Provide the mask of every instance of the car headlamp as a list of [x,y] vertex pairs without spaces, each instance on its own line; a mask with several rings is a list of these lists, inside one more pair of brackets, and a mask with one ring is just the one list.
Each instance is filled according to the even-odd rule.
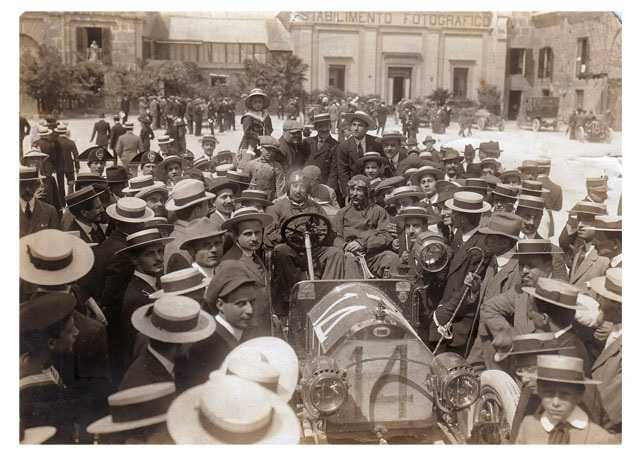
[[414,255],[416,262],[416,268],[421,272],[437,273],[447,266],[449,259],[449,250],[442,237],[436,234],[430,233],[425,234],[421,234],[414,245]]
[[431,388],[436,391],[434,393],[439,406],[445,411],[458,410],[464,409],[472,404],[478,399],[480,391],[480,380],[478,375],[474,372],[472,368],[460,355],[453,353],[443,353],[435,357],[432,362],[432,373]]
[[302,391],[302,396],[305,406],[309,412],[315,416],[327,416],[332,414],[339,410],[347,399],[348,390],[348,386],[346,382],[346,372],[338,368],[336,363],[332,358],[323,356],[313,360],[303,368]]

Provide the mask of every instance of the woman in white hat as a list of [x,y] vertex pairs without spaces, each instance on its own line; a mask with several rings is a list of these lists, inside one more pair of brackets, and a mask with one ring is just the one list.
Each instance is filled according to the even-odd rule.
[[233,375],[220,375],[215,377],[204,384],[190,389],[181,394],[170,406],[167,417],[167,424],[169,432],[176,444],[297,444],[302,434],[300,424],[293,409],[278,395],[257,384]]

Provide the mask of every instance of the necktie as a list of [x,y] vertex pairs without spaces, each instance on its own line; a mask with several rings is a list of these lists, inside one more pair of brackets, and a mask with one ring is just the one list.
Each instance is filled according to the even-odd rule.
[[31,219],[32,215],[32,211],[29,203],[27,201],[24,213],[27,218],[27,219]]
[[579,248],[577,253],[576,264],[575,268],[576,270],[580,267],[586,256],[586,250],[587,246],[585,243],[585,245]]
[[90,234],[92,242],[98,243],[98,244],[102,243],[105,239],[104,233],[102,231],[97,224],[92,225],[92,229]]
[[357,144],[358,156],[361,157],[365,154],[364,153],[361,141],[358,141]]
[[564,422],[559,422],[549,434],[548,440],[548,444],[570,444],[570,434],[569,427],[568,423]]

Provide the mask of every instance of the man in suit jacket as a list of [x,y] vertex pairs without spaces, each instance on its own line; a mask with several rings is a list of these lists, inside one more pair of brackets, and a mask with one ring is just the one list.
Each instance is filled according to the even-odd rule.
[[[112,153],[116,153],[116,148],[117,142],[120,136],[126,132],[124,128],[120,123],[120,115],[114,115],[113,117],[114,123],[110,131],[110,140],[109,145]],[[114,161],[115,164],[117,164],[117,157]]]
[[137,165],[133,165],[129,166],[129,162],[140,152],[142,152],[144,148],[141,140],[139,136],[133,133],[134,125],[132,121],[124,124],[125,133],[118,138],[115,149],[116,156],[120,159],[124,167],[128,169],[131,177],[137,175]]
[[59,217],[57,212],[54,207],[46,203],[35,198],[35,194],[40,184],[42,178],[39,176],[38,169],[34,167],[20,167],[20,179],[19,192],[20,200],[19,204],[20,220],[20,237],[45,229],[59,229]]
[[549,210],[558,211],[562,210],[563,198],[563,192],[561,187],[553,182],[550,178],[551,160],[547,159],[537,159],[538,171],[537,181],[542,182],[543,188],[549,191],[543,195],[545,202],[545,208]]
[[383,153],[383,147],[379,140],[375,137],[367,134],[367,131],[375,129],[376,125],[372,118],[364,112],[360,111],[345,116],[350,125],[352,137],[339,144],[336,149],[337,172],[338,178],[338,186],[341,194],[345,200],[348,196],[348,188],[347,183],[357,172],[357,161],[367,152],[374,152]]
[[67,182],[68,190],[71,190],[73,183],[75,180],[75,173],[79,172],[80,164],[78,158],[79,155],[77,147],[74,141],[69,138],[68,133],[68,128],[64,125],[60,124],[55,130],[58,135],[58,139],[60,146],[61,152],[64,162],[64,173]]
[[327,185],[336,191],[338,186],[335,153],[338,142],[331,136],[330,129],[331,121],[328,114],[319,114],[314,117],[314,126],[317,131],[317,135],[303,139],[303,149],[306,157],[305,166],[314,165],[320,168],[321,173],[319,183]]
[[390,131],[382,134],[383,153],[381,153],[386,159],[388,162],[386,173],[384,173],[384,177],[391,177],[397,175],[403,175],[399,171],[402,162],[407,159],[408,155],[406,150],[403,146],[402,148],[403,136],[399,131]]
[[565,264],[568,270],[572,270],[576,256],[584,253],[585,249],[586,237],[590,243],[595,237],[595,232],[590,228],[594,225],[595,215],[606,215],[606,209],[601,205],[593,202],[583,201],[578,201],[569,212],[568,220],[559,236],[558,243],[564,254]]
[[111,130],[109,123],[105,121],[105,115],[106,114],[102,113],[99,120],[94,125],[90,140],[90,144],[93,141],[94,137],[96,138],[95,143],[97,146],[101,146],[106,148],[109,143],[109,138]]
[[100,226],[100,222],[103,218],[104,208],[100,199],[101,192],[96,192],[93,186],[86,186],[68,195],[65,199],[67,203],[70,213],[73,217],[71,222],[64,226],[63,230],[70,231],[79,231],[81,239],[88,243],[92,243],[97,245],[103,242],[106,238]]
[[306,155],[302,141],[302,124],[295,120],[286,120],[283,124],[282,131],[282,135],[278,141],[280,150],[282,157],[281,161],[285,167],[285,171],[289,172],[294,170],[301,169],[304,165],[306,161]]
[[216,325],[215,332],[209,337],[193,345],[190,349],[184,364],[180,364],[177,379],[178,390],[186,389],[207,382],[210,372],[219,368],[228,353],[242,341],[247,339],[245,332],[249,329],[254,319],[255,309],[260,293],[254,273],[244,264],[236,260],[227,260],[220,265],[219,272],[215,275],[207,289],[205,299],[209,307],[218,311],[215,317]]

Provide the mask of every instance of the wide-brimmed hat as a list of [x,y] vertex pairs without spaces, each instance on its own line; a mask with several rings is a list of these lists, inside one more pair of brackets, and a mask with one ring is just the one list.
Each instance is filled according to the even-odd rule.
[[590,379],[584,376],[584,362],[582,358],[560,355],[538,355],[536,372],[532,375],[532,379],[536,381],[544,381],[573,384],[601,384],[601,381]]
[[523,179],[521,185],[521,193],[525,195],[540,196],[549,192],[549,190],[543,187],[542,182],[538,181]]
[[500,174],[499,178],[503,183],[507,183],[509,179],[516,177],[519,181],[520,184],[522,181],[522,175],[520,171],[516,170],[507,170]]
[[19,182],[28,182],[39,181],[44,178],[39,173],[39,171],[37,167],[22,166],[22,164],[19,168]]
[[93,186],[95,190],[101,193],[108,188],[108,184],[106,178],[94,174],[89,172],[79,172],[76,177],[74,184],[74,188],[77,190],[87,186]]
[[38,129],[38,137],[42,137],[47,136],[52,134],[52,130],[50,129],[46,126],[39,126]]
[[186,228],[184,232],[184,237],[177,247],[180,249],[184,249],[186,245],[193,241],[223,235],[228,231],[219,229],[211,219],[204,217],[195,221]]
[[313,125],[316,126],[322,123],[330,123],[331,119],[329,113],[320,113],[322,114],[317,114],[313,116]]
[[132,430],[165,422],[168,408],[175,398],[176,385],[170,381],[139,386],[117,392],[107,397],[110,414],[90,424],[87,428],[87,432],[91,434],[106,434]]
[[259,146],[267,148],[266,147],[275,149],[280,152],[280,145],[277,139],[272,136],[266,135],[264,136],[260,136],[258,137],[259,141]]
[[456,161],[461,162],[464,158],[456,149],[449,147],[441,147],[441,160],[443,164],[450,161]]
[[242,188],[248,188],[251,181],[251,175],[240,170],[228,170],[226,174],[227,179],[237,184]]
[[518,241],[522,223],[522,219],[516,214],[505,212],[496,212],[493,213],[484,227],[479,228],[479,232],[483,234],[490,234],[504,236]]
[[523,160],[521,165],[517,168],[519,172],[528,171],[533,171],[537,172],[539,168],[538,163],[534,160]]
[[404,138],[403,134],[399,131],[389,131],[383,133],[381,138],[383,142],[386,140],[396,140],[400,141],[401,144],[404,139]]
[[51,293],[42,294],[32,299],[20,304],[19,315],[19,329],[21,333],[28,333],[43,330],[50,327],[55,323],[63,321],[73,313],[77,305],[77,300],[73,294],[62,292],[49,292]]
[[130,178],[128,182],[128,186],[122,189],[122,192],[128,194],[137,193],[144,189],[151,187],[160,187],[164,185],[161,181],[154,181],[154,180],[152,175],[141,175],[136,177]]
[[556,353],[561,350],[566,350],[568,347],[559,347],[557,343],[557,339],[553,333],[533,333],[513,336],[511,348],[507,352],[496,351],[493,358],[497,362],[501,362],[510,357],[521,355],[532,355],[548,353]]
[[208,338],[215,330],[216,325],[212,316],[202,310],[199,303],[195,300],[184,296],[176,295],[167,295],[149,304],[143,306],[134,311],[131,317],[133,327],[142,334],[152,339],[168,343],[181,344],[193,343]]
[[156,140],[156,141],[158,145],[163,144],[170,144],[174,142],[174,138],[173,140],[169,135],[160,135]]
[[170,435],[177,444],[297,444],[302,434],[300,423],[294,411],[282,398],[258,384],[233,375],[218,375],[204,384],[187,390],[177,398],[169,408],[167,419],[167,424]]
[[127,183],[129,178],[127,170],[124,166],[119,165],[117,166],[112,166],[105,169],[106,176],[106,180],[108,184],[114,184]]
[[268,195],[265,191],[254,189],[247,189],[242,191],[240,196],[236,200],[242,203],[242,202],[249,201],[259,203],[265,207],[273,205],[272,201],[268,199]]
[[500,148],[499,142],[495,141],[490,141],[486,142],[481,142],[478,147],[478,150],[480,154],[480,158],[482,161],[482,154],[486,154],[490,156],[495,158],[499,158],[502,151]]
[[501,168],[501,164],[500,161],[496,158],[490,157],[489,157],[482,159],[479,163],[482,169],[486,166],[492,166],[497,173]]
[[586,226],[585,229],[599,231],[622,232],[622,216],[595,215],[594,219],[594,223],[590,226]]
[[144,188],[139,190],[135,195],[135,197],[145,200],[150,195],[157,192],[162,193],[165,198],[165,203],[169,196],[169,192],[166,186],[163,182],[153,182],[153,185]]
[[165,207],[167,211],[178,211],[208,200],[214,199],[215,195],[206,191],[205,186],[203,182],[195,179],[185,179],[177,183],[174,187],[171,198],[166,202]]
[[[292,347],[280,338],[272,337],[258,337],[247,341],[233,349],[225,358],[217,374],[228,374],[237,376],[247,380],[255,382],[277,394],[284,400],[288,402],[295,392],[299,375],[299,362],[296,354]],[[217,376],[213,372],[211,378]]]
[[425,208],[418,206],[407,206],[400,209],[395,216],[390,219],[395,223],[403,224],[407,219],[412,218],[418,218],[423,219],[430,224],[434,224],[437,222],[432,214]]
[[71,208],[84,203],[88,201],[101,195],[103,191],[96,191],[93,186],[86,186],[82,188],[65,196],[65,201],[68,207]]
[[476,192],[482,195],[486,194],[488,187],[488,183],[486,179],[482,178],[466,178],[464,184],[464,188],[463,190],[467,191]]
[[48,154],[36,149],[33,149],[23,154],[23,161],[34,160],[41,161],[46,159],[50,157],[49,156]]
[[250,91],[249,95],[245,98],[245,104],[247,108],[251,108],[250,101],[255,98],[260,97],[264,98],[265,105],[264,103],[264,108],[268,108],[269,107],[271,102],[269,97],[262,89],[258,88],[255,88]]
[[543,198],[538,196],[524,195],[518,195],[517,209],[526,208],[536,210],[543,211],[545,207],[545,203]]
[[78,156],[78,160],[83,161],[91,161],[95,160],[102,161],[108,161],[113,160],[113,156],[106,147],[102,146],[92,146],[85,150]]
[[373,161],[376,162],[380,167],[385,161],[385,160],[378,152],[374,152],[370,151],[371,152],[366,152],[359,160],[358,158],[358,163],[363,167],[367,161]]
[[391,192],[385,199],[386,202],[394,202],[400,199],[405,198],[413,198],[417,200],[424,199],[426,195],[419,187],[415,186],[402,186],[394,189]]
[[185,165],[185,160],[184,158],[177,155],[170,155],[161,160],[160,162],[157,166],[158,170],[162,171],[167,169],[168,165],[175,163],[181,164],[180,165],[183,170]]
[[591,289],[600,295],[610,300],[620,303],[622,303],[622,268],[609,268],[603,276],[591,279],[590,283]]
[[381,193],[386,190],[390,190],[396,187],[403,185],[405,182],[405,178],[402,176],[394,176],[392,177],[383,179],[375,186],[374,191],[376,195]]
[[515,201],[518,199],[519,189],[511,185],[507,184],[498,183],[495,187],[492,192],[494,196],[499,196],[507,198]]
[[116,203],[110,205],[106,208],[106,212],[109,217],[115,220],[127,223],[143,223],[154,216],[154,212],[149,208],[144,200],[134,197],[123,197],[118,199]]
[[432,165],[425,165],[419,168],[418,168],[416,172],[412,174],[412,179],[414,183],[419,184],[419,182],[424,176],[428,175],[432,175],[436,181],[444,179],[444,174],[442,170]]
[[25,236],[20,239],[20,278],[32,284],[51,286],[61,285],[75,282],[87,274],[94,265],[94,255],[89,245],[82,240],[62,231],[51,229],[46,229]]
[[54,436],[57,432],[57,428],[53,426],[39,426],[35,427],[21,429],[20,445],[36,445],[43,444]]
[[343,114],[343,118],[350,124],[355,119],[362,121],[367,125],[369,130],[376,129],[377,125],[373,118],[363,111],[358,110],[352,113],[347,113]]
[[579,302],[578,297],[580,291],[578,288],[562,281],[548,278],[541,278],[538,279],[535,287],[523,287],[522,290],[535,298],[565,309],[574,310],[586,310],[585,306]]
[[202,155],[194,159],[193,163],[193,167],[198,169],[202,171],[210,171],[211,167],[211,160],[206,156]]
[[126,246],[115,253],[117,255],[125,254],[144,247],[155,244],[164,244],[172,241],[176,238],[162,236],[158,228],[149,228],[127,235],[126,240]]
[[586,201],[578,201],[569,212],[578,214],[587,215],[598,216],[607,214],[606,207],[603,205],[598,203]]
[[[230,180],[225,175],[223,176],[217,175],[212,178],[208,186],[208,191],[217,195],[218,195],[218,192],[224,189],[231,189],[236,196],[241,189],[241,186],[237,183]],[[217,167],[216,166],[216,171],[221,165]]]
[[484,196],[475,192],[461,191],[454,193],[452,198],[445,201],[445,206],[449,209],[463,213],[483,213],[491,210],[491,206],[488,202],[484,201]]
[[236,225],[241,222],[252,220],[256,220],[261,222],[263,228],[272,223],[274,221],[272,216],[261,212],[254,207],[243,207],[233,211],[231,218],[223,222],[222,228],[226,230],[230,230]]
[[160,279],[161,289],[153,293],[149,294],[150,298],[155,300],[170,295],[184,295],[206,288],[211,280],[193,267],[189,267],[165,274]]
[[523,255],[521,256],[530,255],[563,254],[563,252],[559,247],[555,246],[547,239],[520,239],[516,244],[513,254],[514,256]]

